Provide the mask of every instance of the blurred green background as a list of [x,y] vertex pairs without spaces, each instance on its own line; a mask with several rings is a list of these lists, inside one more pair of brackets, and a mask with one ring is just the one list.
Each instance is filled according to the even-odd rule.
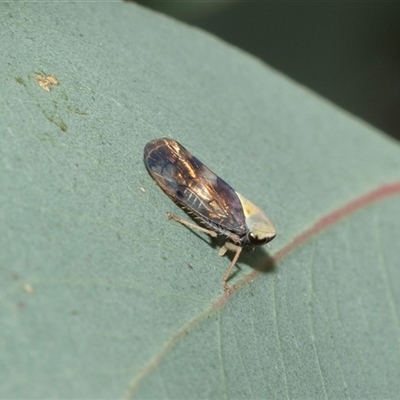
[[322,2],[217,1],[176,1],[137,1],[142,5],[164,13],[207,31],[261,59],[273,67],[341,107],[400,140],[400,2],[391,1],[357,2]]

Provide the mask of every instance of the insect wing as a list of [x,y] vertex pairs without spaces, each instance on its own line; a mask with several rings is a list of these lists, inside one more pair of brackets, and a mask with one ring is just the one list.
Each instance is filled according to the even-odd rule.
[[147,168],[152,176],[162,189],[174,200],[204,221],[240,235],[246,234],[245,218],[239,198],[233,188],[215,174],[177,142],[166,138],[150,141],[146,146],[144,152],[144,160]]

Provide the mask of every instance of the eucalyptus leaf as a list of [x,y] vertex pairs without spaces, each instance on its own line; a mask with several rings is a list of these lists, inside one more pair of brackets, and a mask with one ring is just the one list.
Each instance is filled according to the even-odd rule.
[[[128,2],[91,3],[14,2],[0,3],[0,250],[0,398],[118,398],[181,399],[224,398],[395,398],[400,392],[400,294],[399,243],[400,197],[400,148],[394,141],[252,57],[203,32]],[[265,211],[279,232],[270,247],[242,256],[230,283],[234,289],[228,297],[223,291],[221,281],[230,259],[218,256],[218,242],[166,219],[166,211],[186,216],[155,184],[143,165],[143,148],[149,140],[164,136],[177,140],[233,187]],[[331,220],[326,217],[392,182],[394,190],[369,201],[359,201],[345,216]],[[322,220],[321,230],[311,231]]]

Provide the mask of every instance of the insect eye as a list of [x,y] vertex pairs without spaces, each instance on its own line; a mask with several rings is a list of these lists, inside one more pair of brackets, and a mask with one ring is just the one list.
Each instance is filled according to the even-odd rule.
[[250,232],[248,236],[251,243],[253,245],[257,246],[262,245],[268,242],[268,238],[263,238],[261,239],[259,238],[251,232]]

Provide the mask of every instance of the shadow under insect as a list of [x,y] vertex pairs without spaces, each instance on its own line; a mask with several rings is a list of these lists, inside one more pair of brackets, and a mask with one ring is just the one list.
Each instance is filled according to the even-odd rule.
[[[243,247],[243,249],[236,263],[235,262],[235,267],[228,278],[231,281],[241,270],[239,263],[244,264],[248,266],[253,269],[262,273],[270,273],[274,271],[276,267],[275,261],[269,254],[265,247],[256,247],[246,246],[248,247]],[[226,238],[220,237],[215,238],[211,238],[211,246],[216,249],[220,248],[226,243]],[[232,262],[235,256],[235,252],[229,251],[224,255]]]

